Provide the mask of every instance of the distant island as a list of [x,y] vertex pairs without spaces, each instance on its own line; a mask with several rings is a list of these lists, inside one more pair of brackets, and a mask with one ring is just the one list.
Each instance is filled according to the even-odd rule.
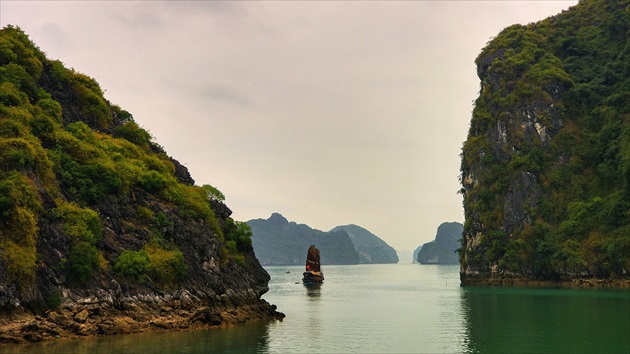
[[461,260],[461,284],[546,284],[630,286],[630,87],[629,0],[581,0],[578,4],[561,13],[536,23],[509,26],[491,40],[476,59],[477,73],[481,81],[479,95],[475,103],[467,139],[462,148],[461,177],[465,222]]
[[375,264],[398,263],[399,259],[396,250],[390,246],[384,241],[366,229],[356,225],[348,225],[338,226],[332,229],[331,232],[343,231],[347,232],[355,248],[359,255],[359,264]]
[[338,226],[327,232],[311,228],[307,225],[289,221],[279,213],[274,213],[267,219],[255,219],[247,222],[252,231],[252,243],[255,254],[262,265],[299,265],[305,263],[306,251],[311,244],[316,245],[320,250],[322,264],[396,263],[398,259],[395,250],[379,238],[364,228],[354,225]]
[[459,264],[459,256],[456,250],[461,247],[460,241],[462,237],[463,225],[457,222],[447,222],[441,224],[438,228],[435,240],[420,246],[417,251],[416,262],[423,264]]
[[413,252],[412,259],[414,263],[418,263],[417,258],[418,258],[418,254],[422,248],[422,245],[419,245]]
[[299,224],[289,221],[279,213],[274,213],[267,219],[256,219],[246,221],[252,231],[252,244],[256,256],[262,265],[293,265],[304,264],[306,259],[306,252],[310,245],[315,245],[320,251],[322,264],[359,264],[359,255],[346,231],[341,230],[336,232],[326,232],[314,229],[304,224]]

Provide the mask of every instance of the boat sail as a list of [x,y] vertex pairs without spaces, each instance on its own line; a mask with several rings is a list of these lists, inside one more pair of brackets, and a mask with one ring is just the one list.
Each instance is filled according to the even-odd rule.
[[319,283],[323,282],[324,278],[323,274],[321,271],[320,254],[319,249],[316,248],[315,245],[311,245],[307,252],[306,266],[306,270],[303,274],[303,283]]

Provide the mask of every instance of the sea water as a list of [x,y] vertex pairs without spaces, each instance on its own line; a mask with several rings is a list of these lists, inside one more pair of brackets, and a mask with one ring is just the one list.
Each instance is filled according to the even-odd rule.
[[415,264],[391,264],[383,265],[323,266],[325,281],[319,286],[306,286],[301,283],[302,266],[284,266],[265,267],[272,278],[269,284],[270,291],[262,297],[286,314],[284,321],[271,321],[213,330],[132,334],[20,346],[0,345],[0,352],[23,353],[247,353],[447,353],[524,353],[630,353],[630,290],[459,287],[459,267]]

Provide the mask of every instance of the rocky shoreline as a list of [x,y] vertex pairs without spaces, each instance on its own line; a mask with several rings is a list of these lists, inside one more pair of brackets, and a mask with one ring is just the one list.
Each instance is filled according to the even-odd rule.
[[236,296],[230,298],[222,297],[215,304],[204,303],[185,290],[165,295],[148,294],[143,296],[122,297],[117,304],[106,299],[85,298],[63,304],[54,310],[50,310],[40,316],[24,312],[20,313],[16,311],[0,320],[0,343],[12,343],[16,344],[67,339],[75,339],[93,336],[137,333],[151,331],[171,331],[210,328],[248,323],[265,320],[284,318],[284,314],[276,311],[276,307],[261,299],[254,301],[244,301]]
[[630,278],[611,278],[607,279],[593,278],[581,278],[569,279],[549,280],[531,279],[523,277],[504,277],[500,276],[484,277],[475,277],[465,276],[467,277],[461,276],[461,286],[494,286],[517,287],[539,287],[562,288],[607,288],[630,289]]

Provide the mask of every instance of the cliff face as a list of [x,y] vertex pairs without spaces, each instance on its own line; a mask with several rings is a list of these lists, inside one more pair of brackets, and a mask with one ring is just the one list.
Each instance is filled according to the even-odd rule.
[[315,245],[320,251],[322,267],[328,264],[359,264],[359,256],[348,234],[343,230],[327,232],[314,229],[304,224],[298,224],[294,222],[290,222],[280,214],[274,213],[267,220],[261,219],[251,220],[247,222],[253,232],[252,243],[257,257],[263,265],[300,265],[305,264],[307,251],[310,245]]
[[459,264],[459,257],[456,251],[461,245],[460,241],[462,237],[463,227],[462,223],[452,222],[442,223],[438,228],[436,235],[435,240],[425,244],[419,247],[416,261],[422,264]]
[[260,297],[268,290],[269,277],[254,256],[248,227],[230,218],[231,212],[211,186],[197,187],[186,168],[166,154],[134,120],[130,114],[107,101],[94,79],[63,67],[61,62],[49,60],[18,28],[8,27],[0,30],[0,314],[0,342],[38,341],[67,336],[137,332],[149,329],[189,328],[241,322],[282,315]]
[[369,231],[357,225],[344,225],[342,226],[338,226],[332,229],[331,232],[335,232],[341,230],[347,232],[355,248],[359,255],[359,264],[375,264],[398,263],[399,259],[395,249],[390,246],[384,241]]
[[492,278],[569,279],[580,277],[625,277],[630,269],[630,55],[629,35],[630,10],[628,1],[584,0],[567,11],[540,22],[525,26],[515,25],[505,29],[483,49],[476,61],[481,84],[479,97],[476,101],[468,137],[462,152],[461,178],[466,222],[464,228],[461,258],[461,276],[463,284],[479,282]]

